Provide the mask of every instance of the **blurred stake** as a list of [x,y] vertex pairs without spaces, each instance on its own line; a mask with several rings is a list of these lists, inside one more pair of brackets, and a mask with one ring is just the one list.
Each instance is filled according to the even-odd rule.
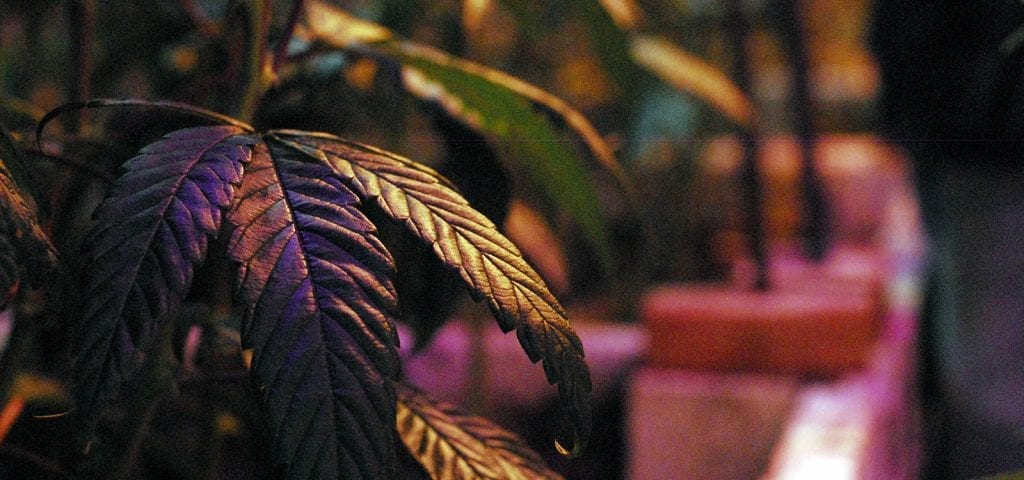
[[[740,184],[742,199],[741,205],[745,206],[745,231],[756,270],[755,289],[762,291],[769,289],[766,253],[766,242],[763,223],[763,190],[757,162],[760,150],[760,143],[756,112],[749,126],[740,129],[740,139],[743,146],[743,156],[740,175]],[[743,0],[730,0],[729,7],[728,33],[733,55],[733,76],[736,84],[747,98],[752,98],[752,92],[748,58],[746,48],[746,41],[749,36],[749,24],[743,10]]]
[[829,242],[827,237],[829,222],[819,174],[814,158],[817,136],[812,117],[814,108],[810,90],[810,69],[804,25],[799,6],[799,0],[779,0],[778,5],[780,34],[784,50],[789,58],[793,79],[793,107],[795,114],[795,126],[801,153],[801,187],[803,210],[801,217],[801,234],[804,241],[804,251],[809,259],[819,263],[824,257]]

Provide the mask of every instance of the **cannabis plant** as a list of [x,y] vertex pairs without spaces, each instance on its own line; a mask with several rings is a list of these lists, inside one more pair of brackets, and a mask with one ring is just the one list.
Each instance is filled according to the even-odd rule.
[[[127,476],[130,460],[110,461],[131,454],[155,404],[172,390],[166,372],[180,360],[185,306],[197,298],[222,306],[216,285],[196,289],[198,272],[221,269],[231,272],[231,310],[239,320],[240,344],[276,471],[283,478],[400,478],[408,474],[400,459],[409,455],[433,478],[557,478],[522,441],[488,421],[431,400],[402,381],[396,324],[402,316],[395,258],[379,228],[398,226],[477,299],[487,304],[503,331],[514,331],[528,358],[542,364],[548,381],[556,386],[566,423],[555,444],[563,454],[579,455],[590,433],[590,381],[581,344],[562,307],[541,278],[491,220],[473,208],[455,185],[431,168],[401,156],[328,133],[252,127],[251,119],[275,84],[279,68],[294,43],[307,49],[294,57],[325,49],[400,64],[405,87],[413,94],[441,105],[450,117],[497,136],[500,129],[543,134],[553,125],[567,124],[599,159],[612,163],[610,152],[583,117],[555,98],[519,80],[404,41],[325,3],[300,1],[295,4],[272,52],[267,50],[270,14],[264,2],[237,2],[239,14],[224,20],[242,20],[243,57],[236,71],[247,72],[229,116],[184,103],[140,100],[85,100],[67,104],[41,117],[34,137],[4,131],[0,162],[0,288],[19,309],[18,326],[4,362],[5,419],[16,417],[26,398],[40,395],[16,357],[19,330],[30,318],[48,315],[74,333],[65,338],[75,351],[65,376],[71,406],[57,416],[70,427],[58,465],[88,476]],[[52,220],[88,200],[88,192],[42,191],[31,181],[34,162],[25,158],[44,157],[109,181],[80,240],[66,222]],[[110,125],[93,125],[83,112],[101,109],[145,111],[159,120],[124,126],[104,139],[69,133],[52,140],[45,127],[62,118],[80,131],[111,131]],[[112,173],[73,157],[79,141],[114,149],[166,124],[176,125],[143,146]],[[601,232],[592,190],[565,188],[580,210],[572,210],[591,237],[599,242]],[[570,178],[535,159],[535,170],[550,196]],[[116,439],[104,425],[114,404],[122,405],[126,418],[128,441]],[[577,160],[557,143],[532,144],[541,159],[561,158],[571,167]],[[504,118],[480,114],[481,91],[502,97]],[[441,76],[450,91],[433,87]],[[66,153],[53,153],[53,141]]]

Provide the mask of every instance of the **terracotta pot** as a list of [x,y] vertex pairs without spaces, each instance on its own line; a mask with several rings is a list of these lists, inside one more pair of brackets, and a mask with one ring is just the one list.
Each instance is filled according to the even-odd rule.
[[876,270],[839,268],[834,262],[821,267],[800,266],[784,259],[774,261],[772,271],[773,289],[763,292],[731,285],[665,285],[650,291],[641,301],[640,316],[650,335],[647,362],[649,366],[716,371],[776,373],[833,376],[865,364],[878,333],[884,308],[882,284]]

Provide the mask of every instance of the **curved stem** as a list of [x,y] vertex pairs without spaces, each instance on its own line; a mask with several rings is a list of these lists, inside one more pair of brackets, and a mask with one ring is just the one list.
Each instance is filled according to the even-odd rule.
[[221,124],[234,126],[249,132],[255,132],[254,128],[247,123],[216,112],[180,102],[160,101],[150,101],[134,99],[123,100],[119,99],[102,99],[66,103],[48,112],[40,119],[36,129],[36,140],[37,146],[41,145],[41,139],[46,125],[56,117],[66,112],[92,108],[125,107],[139,107],[165,109],[199,117]]

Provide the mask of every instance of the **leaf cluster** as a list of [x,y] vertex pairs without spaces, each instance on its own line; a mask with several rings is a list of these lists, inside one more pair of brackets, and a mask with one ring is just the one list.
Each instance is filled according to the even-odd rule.
[[[151,10],[130,2],[90,2],[19,4],[9,10],[27,26],[24,52],[0,51],[0,75],[25,79],[15,87],[0,85],[0,121],[23,127],[0,138],[0,293],[19,310],[12,344],[4,353],[0,384],[7,407],[23,405],[37,369],[67,381],[70,391],[43,389],[70,430],[57,463],[84,476],[126,476],[160,404],[199,375],[217,375],[204,360],[244,370],[260,412],[257,427],[269,441],[270,462],[287,478],[394,478],[410,456],[433,478],[556,478],[535,452],[493,424],[431,400],[402,382],[397,322],[411,323],[419,344],[428,341],[453,310],[459,289],[487,305],[503,331],[513,331],[530,361],[542,363],[548,381],[556,386],[565,424],[555,443],[562,452],[578,456],[590,437],[590,383],[581,343],[548,285],[563,275],[564,259],[538,273],[500,229],[525,208],[537,230],[582,250],[594,278],[613,277],[624,264],[607,198],[629,205],[635,188],[612,147],[587,118],[566,101],[518,77],[458,56],[465,44],[445,39],[451,53],[415,41],[414,10],[450,18],[446,6],[381,1],[376,24],[325,1],[232,0],[224,2],[157,2]],[[581,18],[626,109],[643,110],[650,73],[704,99],[737,124],[749,120],[747,101],[707,64],[614,18],[596,2],[581,0],[544,9]],[[446,155],[432,155],[430,142],[409,142],[419,133],[414,105],[442,139]],[[33,69],[33,57],[51,59],[62,44],[74,44],[70,57],[77,69]],[[498,2],[533,36],[546,21],[516,2]],[[369,132],[370,142],[415,152],[438,169],[382,149],[340,138]],[[60,85],[74,101],[42,114],[56,102],[33,100]],[[118,96],[131,93],[170,100],[89,100],[96,92]],[[54,345],[34,350],[25,345],[46,338]],[[96,109],[117,106],[106,118]]]

